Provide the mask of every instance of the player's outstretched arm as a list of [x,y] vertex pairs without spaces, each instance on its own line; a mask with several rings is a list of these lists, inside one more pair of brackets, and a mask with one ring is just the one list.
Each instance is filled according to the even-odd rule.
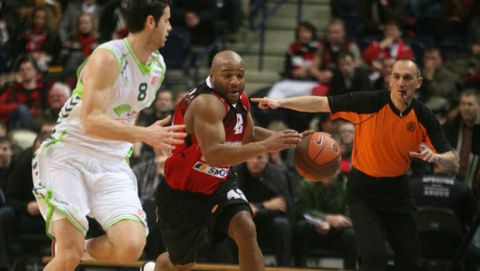
[[82,122],[86,133],[90,135],[107,139],[132,142],[136,142],[141,141],[153,146],[162,148],[171,149],[173,145],[182,140],[185,134],[181,132],[184,126],[161,127],[169,121],[167,120],[160,121],[148,127],[127,126],[112,119],[105,114],[112,92],[112,88],[119,72],[119,65],[114,55],[110,52],[106,50],[101,49],[94,52],[94,53],[89,59],[85,67],[85,71],[81,79],[85,88],[82,100]]
[[258,103],[261,109],[265,109],[272,108],[270,109],[285,108],[303,112],[330,112],[330,106],[329,108],[328,98],[324,96],[299,96],[301,97],[280,98],[279,99],[266,97],[262,98],[251,98],[250,101]]
[[193,118],[193,131],[199,144],[206,162],[210,165],[215,166],[221,166],[241,163],[254,156],[260,153],[271,152],[295,146],[301,139],[301,135],[292,130],[277,132],[271,135],[268,139],[243,145],[235,145],[227,144],[225,138],[226,138],[223,123],[223,118],[225,117],[226,111],[222,103],[214,95],[201,95],[192,102],[187,111],[186,119]]

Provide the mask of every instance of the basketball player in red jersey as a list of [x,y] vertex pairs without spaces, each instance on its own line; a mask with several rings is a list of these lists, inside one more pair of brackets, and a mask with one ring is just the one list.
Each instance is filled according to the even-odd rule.
[[[277,151],[293,147],[301,141],[302,135],[292,130],[276,132],[253,126],[249,102],[244,90],[245,70],[242,58],[234,51],[221,51],[214,57],[208,78],[194,89],[177,105],[174,117],[174,124],[185,124],[188,136],[183,144],[178,145],[165,164],[165,182],[159,185],[157,196],[158,221],[167,250],[157,258],[155,270],[191,270],[197,254],[198,247],[205,240],[207,229],[215,240],[229,236],[235,241],[239,249],[239,260],[240,270],[249,271],[264,270],[264,263],[262,254],[257,243],[255,228],[248,203],[242,191],[237,188],[236,175],[229,165],[238,164],[261,153]],[[147,264],[143,270],[153,270],[153,264]]]

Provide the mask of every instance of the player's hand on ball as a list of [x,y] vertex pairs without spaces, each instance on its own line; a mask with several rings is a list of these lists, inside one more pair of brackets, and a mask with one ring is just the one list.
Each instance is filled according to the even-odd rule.
[[294,148],[297,144],[301,142],[302,136],[302,135],[295,131],[290,129],[289,129],[278,132],[277,132],[272,135],[264,141],[266,145],[267,152],[273,152],[278,151],[289,148]]

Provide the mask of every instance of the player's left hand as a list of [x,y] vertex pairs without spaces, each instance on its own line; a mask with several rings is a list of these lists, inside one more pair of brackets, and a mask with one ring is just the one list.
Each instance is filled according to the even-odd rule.
[[423,143],[420,145],[420,149],[416,152],[411,152],[409,153],[411,157],[419,158],[420,159],[426,161],[430,163],[435,162],[438,158],[438,154],[437,154],[430,149],[425,143]]

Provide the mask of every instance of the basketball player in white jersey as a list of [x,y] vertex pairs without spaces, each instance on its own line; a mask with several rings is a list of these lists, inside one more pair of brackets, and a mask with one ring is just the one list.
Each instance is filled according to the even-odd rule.
[[[128,4],[128,26],[130,33],[126,39],[107,42],[98,47],[79,70],[77,87],[61,111],[51,138],[42,145],[32,163],[34,180],[34,193],[47,225],[47,233],[56,241],[54,257],[44,270],[66,271],[75,269],[85,251],[94,258],[119,262],[136,261],[141,255],[145,244],[147,229],[145,215],[138,197],[136,179],[127,162],[133,142],[141,141],[154,147],[171,150],[174,144],[181,144],[185,135],[182,126],[163,127],[170,119],[164,119],[148,127],[139,127],[134,125],[138,113],[152,103],[165,75],[165,64],[157,49],[164,46],[168,34],[171,30],[169,0],[130,0]],[[106,235],[85,242],[85,235],[88,229],[87,215],[96,219],[106,231]]]

